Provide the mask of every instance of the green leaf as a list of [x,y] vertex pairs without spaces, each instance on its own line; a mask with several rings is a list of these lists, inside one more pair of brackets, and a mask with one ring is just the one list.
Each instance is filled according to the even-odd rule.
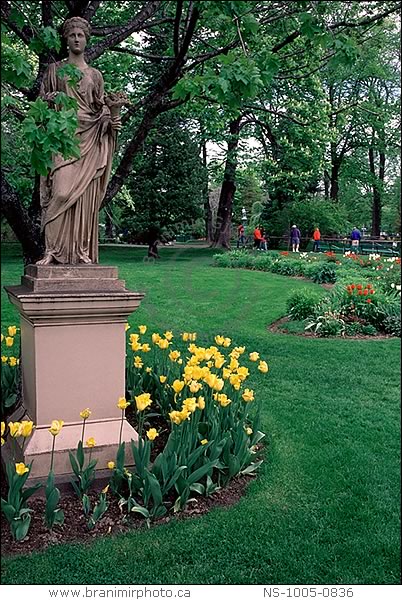
[[218,461],[214,460],[215,461],[210,461],[202,466],[191,474],[187,479],[187,485],[189,486],[198,481],[213,469],[216,465]]
[[151,518],[150,517],[150,514],[148,510],[144,507],[142,507],[138,505],[135,506],[131,508],[131,512],[139,513],[147,519]]
[[259,468],[263,461],[261,459],[260,461],[256,461],[256,462],[251,464],[243,470],[241,472],[242,475],[245,475],[250,474],[257,470]]

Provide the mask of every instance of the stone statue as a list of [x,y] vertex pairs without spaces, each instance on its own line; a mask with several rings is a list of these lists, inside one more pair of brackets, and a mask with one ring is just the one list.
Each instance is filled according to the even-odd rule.
[[42,228],[45,234],[45,255],[37,264],[47,265],[52,263],[73,264],[98,262],[98,231],[99,211],[106,189],[111,170],[112,159],[116,144],[117,133],[121,128],[120,110],[122,106],[129,103],[123,93],[112,94],[105,98],[103,77],[99,71],[86,64],[84,57],[85,48],[90,35],[90,25],[84,18],[72,17],[63,24],[63,36],[67,39],[68,51],[68,63],[77,67],[82,73],[82,77],[75,89],[69,86],[66,77],[60,79],[56,70],[67,61],[50,64],[45,73],[40,94],[51,106],[58,92],[62,91],[78,102],[78,127],[76,133],[79,139],[80,158],[63,159],[61,155],[55,155],[52,168],[47,177],[41,179]]

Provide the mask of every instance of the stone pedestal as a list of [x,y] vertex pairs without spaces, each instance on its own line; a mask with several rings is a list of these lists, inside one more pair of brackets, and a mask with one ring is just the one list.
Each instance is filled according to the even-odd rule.
[[[81,436],[82,423],[79,412],[88,407],[93,412],[86,425],[85,438],[94,437],[97,444],[91,455],[98,460],[98,469],[104,469],[108,460],[114,460],[119,438],[121,412],[117,407],[118,398],[125,393],[125,325],[127,318],[139,305],[144,295],[126,290],[124,281],[118,279],[117,268],[98,265],[28,265],[19,286],[5,287],[10,300],[21,314],[21,359],[23,402],[30,419],[35,423],[36,427],[24,450],[24,459],[27,464],[33,459],[32,478],[48,474],[52,437],[47,430],[53,418],[65,421],[64,429],[56,438],[55,472],[60,474],[70,472],[68,449],[75,449]],[[129,423],[124,422],[122,439],[127,442],[138,437]],[[127,464],[132,464],[131,453],[127,444]]]

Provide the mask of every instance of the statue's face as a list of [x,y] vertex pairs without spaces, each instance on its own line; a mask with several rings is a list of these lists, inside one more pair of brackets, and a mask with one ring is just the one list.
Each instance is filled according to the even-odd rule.
[[75,54],[81,54],[84,52],[86,45],[86,38],[83,30],[78,27],[74,27],[69,33],[67,37],[67,43],[70,50],[72,52]]

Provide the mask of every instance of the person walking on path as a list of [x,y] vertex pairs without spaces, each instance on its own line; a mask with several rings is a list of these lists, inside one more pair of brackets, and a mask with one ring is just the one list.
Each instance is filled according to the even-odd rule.
[[237,248],[241,247],[239,246],[241,245],[244,249],[245,245],[245,229],[243,224],[240,224],[238,227],[238,231]]
[[260,226],[259,225],[255,228],[254,233],[254,247],[259,250],[260,249],[262,237],[261,230]]
[[268,249],[268,236],[265,231],[261,226],[260,230],[261,234],[260,246],[260,250],[265,251],[269,250]]
[[361,238],[361,233],[357,227],[354,227],[352,231],[350,236],[352,249],[357,253],[359,252],[359,246]]
[[319,245],[321,234],[320,236],[320,231],[318,227],[316,227],[313,234],[313,252],[318,252],[319,250]]
[[299,252],[299,248],[301,236],[300,230],[298,229],[296,225],[293,225],[291,229],[290,236],[292,247],[292,252]]

